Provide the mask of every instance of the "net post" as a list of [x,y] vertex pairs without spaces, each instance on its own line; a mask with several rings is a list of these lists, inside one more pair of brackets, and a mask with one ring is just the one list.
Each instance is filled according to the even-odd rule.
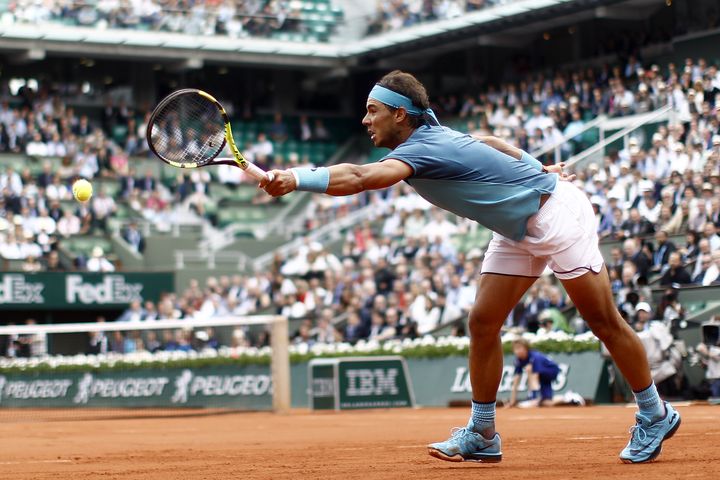
[[291,404],[290,371],[289,348],[289,340],[288,321],[286,317],[279,316],[274,318],[271,324],[271,371],[273,386],[273,410],[277,413],[281,413],[289,411]]

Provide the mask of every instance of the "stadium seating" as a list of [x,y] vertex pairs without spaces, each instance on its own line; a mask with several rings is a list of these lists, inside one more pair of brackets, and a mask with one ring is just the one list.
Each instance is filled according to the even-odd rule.
[[[135,15],[119,15],[104,8],[95,8],[95,1],[86,2],[75,8],[33,9],[31,14],[22,9],[32,2],[24,0],[17,2],[2,0],[0,4],[0,16],[6,13],[11,16],[6,20],[31,23],[47,21],[66,26],[99,27],[104,28],[110,27],[150,31],[160,30],[185,32],[190,34],[207,33],[210,27],[215,34],[222,35],[271,37],[280,40],[295,42],[327,42],[337,27],[343,20],[343,10],[328,0],[295,0],[275,6],[276,15],[269,17],[262,13],[262,8],[253,13],[242,3],[237,5],[234,17],[238,24],[245,23],[245,27],[229,26],[224,22],[218,20],[218,13],[214,4],[201,2],[182,11],[175,8],[165,8],[149,17],[140,13],[140,7],[133,7],[129,12]],[[198,14],[203,16],[208,25],[202,26],[186,20]],[[175,16],[184,13],[192,14],[179,24],[175,20]],[[120,127],[111,133],[114,138],[122,138],[124,133]],[[202,6],[202,10],[194,10],[198,6]],[[259,25],[253,25],[253,21],[257,21]]]

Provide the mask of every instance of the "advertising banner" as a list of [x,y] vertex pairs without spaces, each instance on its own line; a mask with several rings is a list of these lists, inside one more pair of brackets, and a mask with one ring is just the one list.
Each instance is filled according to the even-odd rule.
[[25,407],[35,408],[70,407],[103,407],[107,408],[152,407],[162,408],[177,407],[195,407],[199,408],[226,407],[253,410],[269,410],[272,406],[272,384],[268,367],[262,366],[230,367],[226,366],[219,367],[122,371],[27,375],[0,375],[0,408]]
[[161,293],[174,291],[174,274],[169,272],[127,273],[46,272],[29,274],[25,273],[6,272],[0,274],[0,309],[13,310],[29,308],[40,310],[63,310],[115,308],[125,308],[132,300],[158,300]]
[[401,357],[357,357],[311,360],[309,368],[311,389],[310,394],[311,409],[346,409],[410,407],[414,405],[414,397],[405,359]]

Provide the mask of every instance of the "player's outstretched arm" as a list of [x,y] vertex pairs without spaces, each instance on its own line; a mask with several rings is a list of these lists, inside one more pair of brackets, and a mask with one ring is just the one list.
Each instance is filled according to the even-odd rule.
[[[342,164],[332,166],[327,169],[329,176],[324,193],[335,196],[342,196],[355,194],[367,190],[373,190],[385,188],[395,184],[411,175],[413,171],[410,166],[398,160],[390,159],[385,161],[366,165]],[[272,182],[263,181],[260,185],[269,194],[275,197],[284,195],[298,188],[296,175],[290,170],[273,170],[274,178]]]

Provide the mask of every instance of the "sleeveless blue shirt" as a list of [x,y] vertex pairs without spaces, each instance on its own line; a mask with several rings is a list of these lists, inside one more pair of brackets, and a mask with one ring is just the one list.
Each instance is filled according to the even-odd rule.
[[408,139],[380,160],[395,159],[408,164],[413,170],[413,174],[404,180],[421,196],[431,203],[454,214],[474,220],[489,229],[513,240],[520,241],[525,237],[527,219],[539,210],[541,195],[554,192],[559,175],[543,173],[541,163],[524,152],[522,160],[518,160],[497,150],[470,136],[445,127],[424,125],[414,131]]

